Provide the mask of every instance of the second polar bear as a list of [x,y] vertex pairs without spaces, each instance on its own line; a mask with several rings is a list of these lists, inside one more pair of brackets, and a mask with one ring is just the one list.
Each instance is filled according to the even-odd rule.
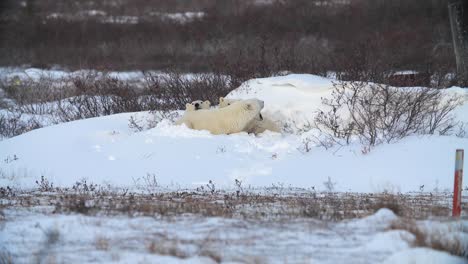
[[210,109],[211,103],[209,100],[204,101],[200,100],[196,100],[191,103],[187,103],[186,106],[186,111],[194,111],[202,109]]
[[213,109],[205,109],[194,111],[186,111],[184,115],[176,122],[177,125],[184,124],[190,128],[198,130],[207,130],[214,134],[230,134],[245,131],[247,126],[257,117],[260,116],[260,112],[264,106],[264,102],[257,99],[249,99],[235,102],[228,106],[223,108]]
[[[277,124],[274,121],[267,117],[263,117],[260,115],[261,118],[256,118],[247,126],[245,131],[249,133],[252,133],[257,134],[262,133],[267,130],[280,133],[279,132],[281,131]],[[219,101],[219,108],[223,108],[228,106],[236,102],[241,101],[240,99],[228,99],[220,96]]]

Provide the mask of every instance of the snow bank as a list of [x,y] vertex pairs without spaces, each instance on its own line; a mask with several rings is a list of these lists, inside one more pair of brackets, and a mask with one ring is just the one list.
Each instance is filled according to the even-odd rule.
[[226,98],[234,98],[246,99],[255,97],[265,101],[264,113],[277,121],[282,121],[286,120],[290,122],[294,122],[298,127],[304,126],[307,122],[311,122],[321,104],[321,98],[330,95],[333,88],[333,84],[332,80],[318,76],[306,74],[292,74],[287,76],[254,79],[247,82],[237,89],[228,94]]
[[[393,144],[379,145],[369,153],[363,154],[362,147],[358,144],[328,150],[312,145],[309,152],[304,151],[304,135],[265,133],[256,137],[245,133],[214,136],[205,131],[194,131],[182,126],[174,126],[168,121],[161,122],[155,129],[134,133],[128,126],[132,112],[116,115],[66,123],[37,130],[0,142],[0,184],[22,187],[35,187],[35,181],[43,175],[55,184],[68,186],[84,178],[93,183],[133,187],[138,179],[148,174],[154,174],[161,185],[168,188],[196,188],[212,180],[217,188],[234,188],[235,179],[241,180],[244,186],[263,187],[279,183],[289,186],[308,188],[313,187],[319,191],[329,191],[331,186],[333,191],[378,192],[383,191],[450,191],[453,187],[453,159],[455,148],[468,148],[468,139],[451,136],[412,136]],[[265,113],[284,120],[296,120],[299,126],[312,119],[323,97],[330,95],[333,80],[311,75],[293,74],[288,76],[257,79],[249,81],[228,95],[229,98],[247,98],[256,97],[265,101]],[[460,119],[468,121],[468,104],[466,103],[456,111]],[[452,87],[444,92],[467,98],[467,90]],[[151,117],[150,113],[137,113],[143,119]],[[10,162],[3,161],[15,155],[19,158]]]
[[[384,263],[453,263],[466,263],[464,259],[428,248],[412,248],[407,239],[408,234],[398,230],[387,230],[395,216],[390,210],[383,209],[365,219],[356,219],[335,223],[306,218],[277,221],[264,221],[255,219],[185,216],[163,217],[149,217],[122,215],[99,215],[66,214],[52,213],[53,207],[9,208],[3,210],[3,224],[4,228],[0,229],[0,242],[3,251],[11,254],[17,263],[29,263],[50,257],[58,262],[101,263],[220,263],[250,263],[254,262],[269,263]],[[55,234],[55,242],[50,242],[49,234]]]
[[[228,94],[225,98],[238,98],[245,99],[255,97],[265,101],[265,107],[264,112],[268,115],[272,116],[275,120],[287,120],[294,121],[299,128],[308,122],[312,122],[319,108],[324,108],[321,104],[321,99],[330,96],[333,89],[333,84],[336,80],[308,74],[291,74],[284,76],[254,79],[245,83],[239,88]],[[461,98],[464,104],[455,111],[457,119],[464,122],[468,122],[468,94],[467,89],[458,87],[453,87],[442,91],[447,96],[457,96]],[[398,88],[401,89],[414,89],[414,87]]]
[[[103,74],[94,70],[87,70],[69,71],[54,69],[47,70],[35,68],[27,68],[5,67],[0,67],[0,76],[1,76],[9,80],[13,78],[18,78],[21,80],[34,80],[36,81],[43,77],[59,80],[59,79],[76,77],[85,75],[90,74]],[[115,72],[111,71],[106,73],[110,76],[122,80],[130,81],[133,80],[139,80],[143,79],[144,75],[141,71]],[[155,73],[161,73],[159,72],[152,72]]]
[[426,248],[416,248],[412,249],[408,249],[403,251],[398,252],[386,259],[383,263],[386,264],[392,264],[396,263],[403,264],[437,264],[441,263],[460,264],[465,264],[467,260],[460,257],[453,256],[445,252],[442,252]]

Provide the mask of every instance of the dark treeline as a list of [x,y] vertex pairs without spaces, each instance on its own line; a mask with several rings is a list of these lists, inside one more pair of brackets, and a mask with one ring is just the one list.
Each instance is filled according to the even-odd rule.
[[[71,69],[87,68],[121,70],[168,69],[195,72],[219,72],[240,75],[264,76],[283,71],[303,72],[321,74],[330,71],[341,72],[343,77],[354,79],[380,80],[387,72],[403,70],[414,70],[441,77],[456,71],[446,0],[320,0],[260,1],[251,0],[129,1],[100,1],[96,3],[85,1],[41,1],[35,0],[3,2],[0,25],[0,65],[28,65],[45,68],[57,65]],[[204,12],[204,16],[185,23],[153,16],[154,12],[183,12],[187,11]],[[104,23],[101,16],[137,16],[139,20],[132,23]],[[78,19],[76,15],[87,10],[102,10],[105,14]],[[75,15],[74,20],[62,16],[50,17],[54,13]]]

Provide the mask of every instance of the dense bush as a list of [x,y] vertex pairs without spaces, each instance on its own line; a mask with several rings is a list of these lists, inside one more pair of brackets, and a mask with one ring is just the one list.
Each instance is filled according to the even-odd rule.
[[185,109],[185,104],[197,100],[209,100],[216,104],[219,97],[224,96],[239,85],[242,80],[234,76],[228,76],[220,74],[182,74],[178,72],[171,72],[163,74],[145,73],[144,79],[139,82],[126,81],[115,78],[105,73],[90,72],[85,74],[60,79],[56,79],[50,76],[42,76],[37,79],[14,79],[0,81],[0,91],[4,91],[4,98],[0,99],[11,102],[0,107],[0,137],[11,137],[45,125],[126,112],[151,111],[168,111]]
[[39,128],[42,126],[39,121],[33,118],[22,118],[23,115],[20,113],[9,112],[5,113],[0,113],[0,141],[4,138],[8,138],[19,135],[26,132]]
[[315,126],[327,136],[321,143],[340,143],[349,144],[352,139],[357,137],[363,145],[370,147],[385,142],[389,143],[414,134],[446,134],[452,132],[457,125],[452,112],[462,101],[457,97],[446,97],[441,90],[421,87],[407,88],[401,88],[378,84],[359,82],[342,82],[335,84],[331,98],[324,98],[321,103],[328,109],[319,111],[315,119]]
[[[342,79],[385,81],[385,73],[397,70],[413,70],[429,73],[440,79],[455,71],[455,67],[446,0],[410,0],[369,0],[359,1],[307,0],[273,1],[262,4],[254,0],[233,0],[225,1],[203,0],[177,1],[120,1],[113,6],[104,1],[46,1],[28,0],[26,7],[20,5],[20,1],[9,0],[0,17],[0,33],[2,37],[0,44],[0,65],[13,65],[28,64],[40,67],[59,65],[73,69],[83,68],[124,70],[131,69],[175,69],[187,72],[221,72],[227,74],[266,76],[281,71],[302,72],[324,74],[328,71],[336,71]],[[152,13],[202,11],[205,15],[186,23],[160,18]],[[118,18],[126,16],[135,16],[138,20],[130,23],[108,23],[105,18]],[[105,15],[82,15],[90,10],[104,11]],[[434,85],[442,86],[449,85],[437,80]],[[55,13],[62,16],[50,16]]]

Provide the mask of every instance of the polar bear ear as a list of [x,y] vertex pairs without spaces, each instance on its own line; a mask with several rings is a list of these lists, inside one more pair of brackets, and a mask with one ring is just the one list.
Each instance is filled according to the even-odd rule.
[[224,102],[224,97],[220,97],[219,99],[219,103]]
[[186,109],[190,109],[192,106],[192,104],[190,103],[186,103],[185,107],[186,105]]
[[211,102],[208,100],[207,100],[203,102],[209,106],[211,106]]

